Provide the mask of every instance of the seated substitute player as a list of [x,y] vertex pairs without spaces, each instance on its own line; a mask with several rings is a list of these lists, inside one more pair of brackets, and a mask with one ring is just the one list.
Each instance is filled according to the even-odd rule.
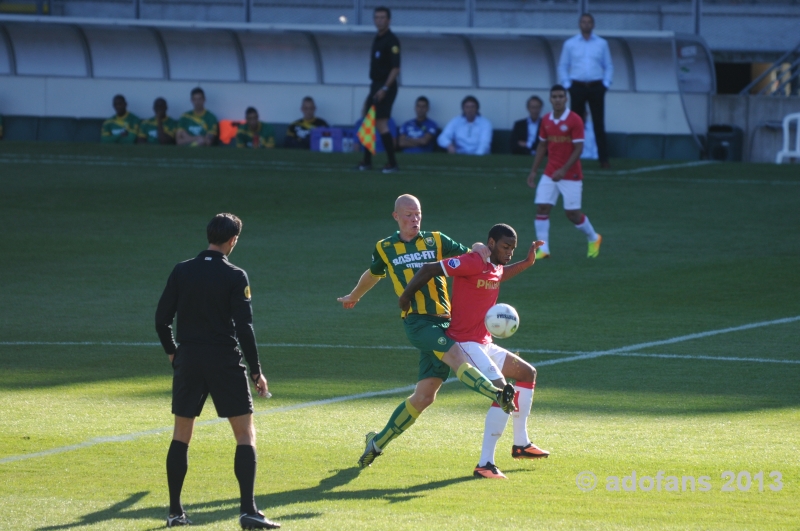
[[[367,467],[384,451],[387,444],[411,427],[419,416],[435,399],[436,394],[452,368],[461,382],[474,391],[499,403],[506,412],[513,410],[514,387],[503,382],[502,389],[492,385],[487,377],[470,364],[463,350],[444,333],[449,324],[450,308],[445,279],[439,276],[430,280],[426,289],[419,292],[406,311],[401,314],[406,334],[412,345],[420,350],[418,383],[413,394],[396,408],[385,427],[379,433],[371,432],[367,434],[365,451],[357,462],[361,468]],[[356,287],[346,296],[338,298],[345,309],[353,308],[364,294],[389,273],[398,297],[416,270],[426,264],[469,252],[468,248],[439,232],[421,231],[421,207],[417,198],[410,195],[403,195],[397,198],[393,215],[399,226],[397,233],[376,243],[371,266],[361,276]],[[473,252],[488,254],[484,245],[475,244]]]
[[177,126],[177,121],[167,116],[167,101],[160,97],[155,100],[153,105],[154,117],[147,120],[143,120],[140,125],[138,142],[143,143],[167,145],[175,144],[175,138]]
[[274,130],[270,125],[260,121],[258,111],[253,107],[248,107],[245,114],[246,118],[246,122],[239,126],[236,137],[236,148],[275,148],[275,141]]
[[403,153],[429,153],[433,152],[439,130],[438,125],[433,121],[429,119],[427,115],[429,111],[429,102],[428,98],[424,96],[419,96],[415,103],[415,110],[416,118],[408,121],[403,124],[399,131],[398,146],[403,149]]
[[288,126],[284,143],[284,147],[291,148],[310,149],[310,140],[311,132],[314,128],[321,127],[329,127],[328,123],[324,120],[315,116],[316,107],[313,98],[307,96],[303,98],[300,110],[304,117],[293,122]]
[[526,105],[529,116],[514,123],[510,140],[511,153],[518,155],[533,155],[535,156],[539,141],[539,127],[541,123],[541,112],[543,105],[542,100],[537,96],[533,95],[527,101]]
[[[527,433],[527,421],[531,409],[537,371],[520,357],[494,344],[484,322],[484,318],[489,309],[497,303],[500,285],[535,264],[535,251],[544,242],[534,241],[525,260],[506,266],[511,259],[517,244],[517,235],[513,228],[505,224],[497,224],[489,231],[487,245],[492,252],[488,264],[471,254],[424,265],[409,282],[399,300],[400,309],[408,308],[412,299],[432,278],[443,275],[454,277],[453,289],[452,320],[446,334],[459,345],[482,372],[497,382],[504,376],[515,380],[514,441],[511,454],[514,459],[547,457],[549,453],[532,444]],[[508,414],[495,402],[487,413],[481,458],[474,471],[475,477],[507,479],[494,464],[495,447],[507,424]]]
[[124,96],[117,94],[113,99],[113,107],[115,110],[115,115],[102,123],[101,136],[101,143],[132,144],[136,143],[139,131],[140,119],[127,110],[127,103]]
[[[550,257],[549,238],[549,214],[560,193],[563,197],[563,205],[566,216],[588,238],[588,258],[597,258],[603,237],[595,231],[587,216],[581,212],[582,190],[582,171],[580,157],[583,149],[584,133],[584,125],[580,117],[566,108],[567,97],[565,88],[558,84],[551,87],[550,100],[553,110],[542,118],[539,134],[539,146],[527,182],[528,186],[536,189],[535,201],[536,207],[535,227],[537,239],[544,241],[544,245],[537,251],[537,258],[541,259]],[[537,172],[546,152],[548,156],[548,162],[537,188],[536,184]]]
[[[281,524],[270,521],[256,508],[254,493],[257,464],[255,427],[252,420],[253,407],[247,371],[242,358],[246,359],[251,379],[262,397],[269,397],[268,383],[261,370],[252,321],[251,292],[246,272],[230,263],[228,257],[237,243],[242,227],[241,219],[232,214],[217,214],[207,226],[208,248],[195,258],[177,264],[170,275],[157,307],[155,322],[159,339],[173,366],[173,388],[172,411],[175,417],[174,432],[166,463],[170,505],[167,527],[191,525],[181,504],[181,493],[188,466],[188,447],[192,437],[196,417],[200,415],[207,396],[211,394],[218,416],[229,419],[237,444],[234,461],[234,470],[240,489],[240,524],[243,529],[277,529]],[[177,311],[177,345],[172,332],[172,325]]]
[[178,145],[183,145],[195,147],[200,146],[215,146],[218,142],[219,130],[218,121],[215,115],[205,109],[205,95],[202,88],[196,87],[191,92],[191,98],[193,110],[183,114],[179,120],[176,139]]
[[464,97],[461,104],[462,115],[455,117],[447,124],[437,140],[439,146],[445,149],[451,154],[485,155],[490,153],[493,130],[491,122],[479,114],[479,101],[472,95]]

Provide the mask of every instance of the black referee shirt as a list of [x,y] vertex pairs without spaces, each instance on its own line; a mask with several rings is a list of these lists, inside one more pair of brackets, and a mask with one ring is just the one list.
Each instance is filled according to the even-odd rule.
[[383,84],[387,79],[391,70],[400,67],[400,42],[392,31],[388,30],[382,35],[376,35],[372,46],[370,68],[370,78],[373,83],[378,83]]
[[230,263],[222,252],[206,250],[193,259],[177,264],[170,275],[158,305],[155,318],[157,334],[166,353],[173,354],[178,350],[172,331],[172,323],[177,311],[177,342],[183,345],[198,345],[228,347],[237,347],[237,338],[252,374],[259,374],[261,370],[252,322],[252,312],[249,282],[246,272]]

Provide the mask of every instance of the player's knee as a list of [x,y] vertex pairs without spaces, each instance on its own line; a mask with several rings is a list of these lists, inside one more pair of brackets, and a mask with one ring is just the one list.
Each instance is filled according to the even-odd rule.
[[576,224],[580,224],[582,221],[583,215],[581,211],[577,210],[570,211],[565,211],[566,216],[572,223]]
[[542,204],[537,204],[536,207],[536,211],[537,215],[544,216],[545,216],[549,215],[550,211],[550,205]]
[[416,393],[410,397],[409,401],[414,408],[421,413],[434,402],[436,397],[436,393]]

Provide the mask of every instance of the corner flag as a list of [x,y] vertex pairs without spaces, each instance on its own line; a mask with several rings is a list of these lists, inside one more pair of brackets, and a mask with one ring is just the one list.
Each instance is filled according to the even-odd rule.
[[362,123],[357,132],[357,137],[361,144],[373,154],[376,154],[375,121],[375,106],[372,105],[364,118]]

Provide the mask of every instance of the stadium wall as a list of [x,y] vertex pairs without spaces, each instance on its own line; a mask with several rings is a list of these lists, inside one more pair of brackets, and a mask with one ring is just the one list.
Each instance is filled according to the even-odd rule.
[[[0,113],[13,116],[98,119],[112,115],[111,100],[115,94],[124,94],[133,113],[148,118],[155,97],[166,97],[173,117],[189,109],[189,91],[197,85],[206,89],[207,107],[221,119],[241,120],[246,106],[256,106],[265,122],[288,123],[299,117],[300,98],[309,94],[317,101],[318,114],[332,124],[354,124],[368,91],[368,49],[374,30],[366,27],[187,24],[142,21],[41,18],[0,17]],[[414,100],[424,93],[431,101],[431,117],[442,125],[460,112],[460,101],[469,93],[481,100],[481,113],[500,131],[510,129],[514,121],[525,116],[525,101],[534,93],[547,102],[549,87],[557,82],[556,65],[562,43],[574,32],[559,30],[462,30],[419,28],[395,28],[404,46],[401,88],[394,110],[398,124],[412,117]],[[608,39],[615,65],[613,84],[606,97],[606,130],[621,135],[697,136],[706,132],[709,96],[714,90],[713,62],[702,39],[665,32],[612,32],[602,34]]]

